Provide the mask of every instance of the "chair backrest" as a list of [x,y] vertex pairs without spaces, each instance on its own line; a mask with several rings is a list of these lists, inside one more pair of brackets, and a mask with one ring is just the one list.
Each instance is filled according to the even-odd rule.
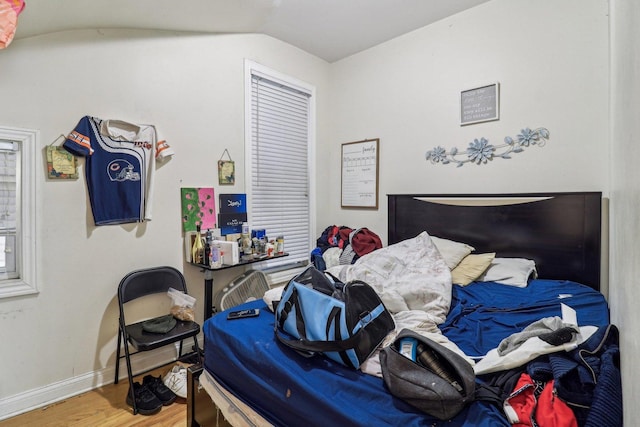
[[187,293],[186,283],[183,274],[178,270],[172,267],[166,266],[161,266],[133,271],[126,275],[121,281],[118,288],[118,298],[120,306],[135,299],[148,295],[165,292],[170,288]]

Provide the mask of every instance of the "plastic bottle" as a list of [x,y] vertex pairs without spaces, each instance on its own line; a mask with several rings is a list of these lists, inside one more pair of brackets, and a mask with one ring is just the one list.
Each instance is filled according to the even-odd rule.
[[251,257],[253,253],[252,242],[251,238],[250,238],[249,234],[242,234],[242,239],[243,255],[246,257]]
[[218,268],[222,265],[221,256],[221,252],[219,243],[216,241],[214,241],[211,246],[211,255],[210,266],[214,268]]
[[204,256],[203,260],[205,265],[211,265],[210,261],[211,259],[211,251],[212,237],[212,233],[210,229],[208,229],[205,235]]

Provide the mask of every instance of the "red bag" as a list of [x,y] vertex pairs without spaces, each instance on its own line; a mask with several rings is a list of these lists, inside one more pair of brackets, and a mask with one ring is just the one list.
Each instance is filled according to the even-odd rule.
[[540,427],[579,427],[576,418],[573,412],[562,399],[557,396],[554,389],[554,381],[552,380],[545,384],[545,386],[539,397],[534,418]]
[[535,384],[528,374],[522,373],[512,393],[507,398],[504,403],[503,408],[504,412],[507,416],[509,422],[516,427],[532,427],[532,422],[531,418],[536,406],[536,400],[534,394],[535,388]]
[[538,427],[579,427],[575,415],[565,402],[556,395],[553,380],[547,382],[542,391],[536,400],[535,394],[536,384],[527,373],[522,373],[513,391],[505,401],[503,407],[505,414],[511,424],[515,427],[529,427],[533,426],[532,415]]

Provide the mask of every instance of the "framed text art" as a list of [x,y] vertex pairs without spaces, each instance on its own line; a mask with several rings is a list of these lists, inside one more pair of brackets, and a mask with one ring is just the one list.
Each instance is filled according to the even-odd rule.
[[342,144],[341,190],[341,206],[345,208],[365,208],[378,209],[379,169],[379,139],[370,139],[366,140]]
[[499,83],[496,82],[491,84],[462,91],[460,98],[460,122],[461,126],[477,123],[491,121],[499,119]]

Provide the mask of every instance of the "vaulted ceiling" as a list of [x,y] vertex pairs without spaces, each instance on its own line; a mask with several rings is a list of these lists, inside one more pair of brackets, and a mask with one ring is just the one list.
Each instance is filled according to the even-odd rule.
[[135,28],[216,33],[264,33],[298,47],[329,62],[333,62],[444,18],[490,0],[189,0],[180,2],[175,0],[26,0],[26,7],[19,17],[15,39],[62,31],[77,29]]

